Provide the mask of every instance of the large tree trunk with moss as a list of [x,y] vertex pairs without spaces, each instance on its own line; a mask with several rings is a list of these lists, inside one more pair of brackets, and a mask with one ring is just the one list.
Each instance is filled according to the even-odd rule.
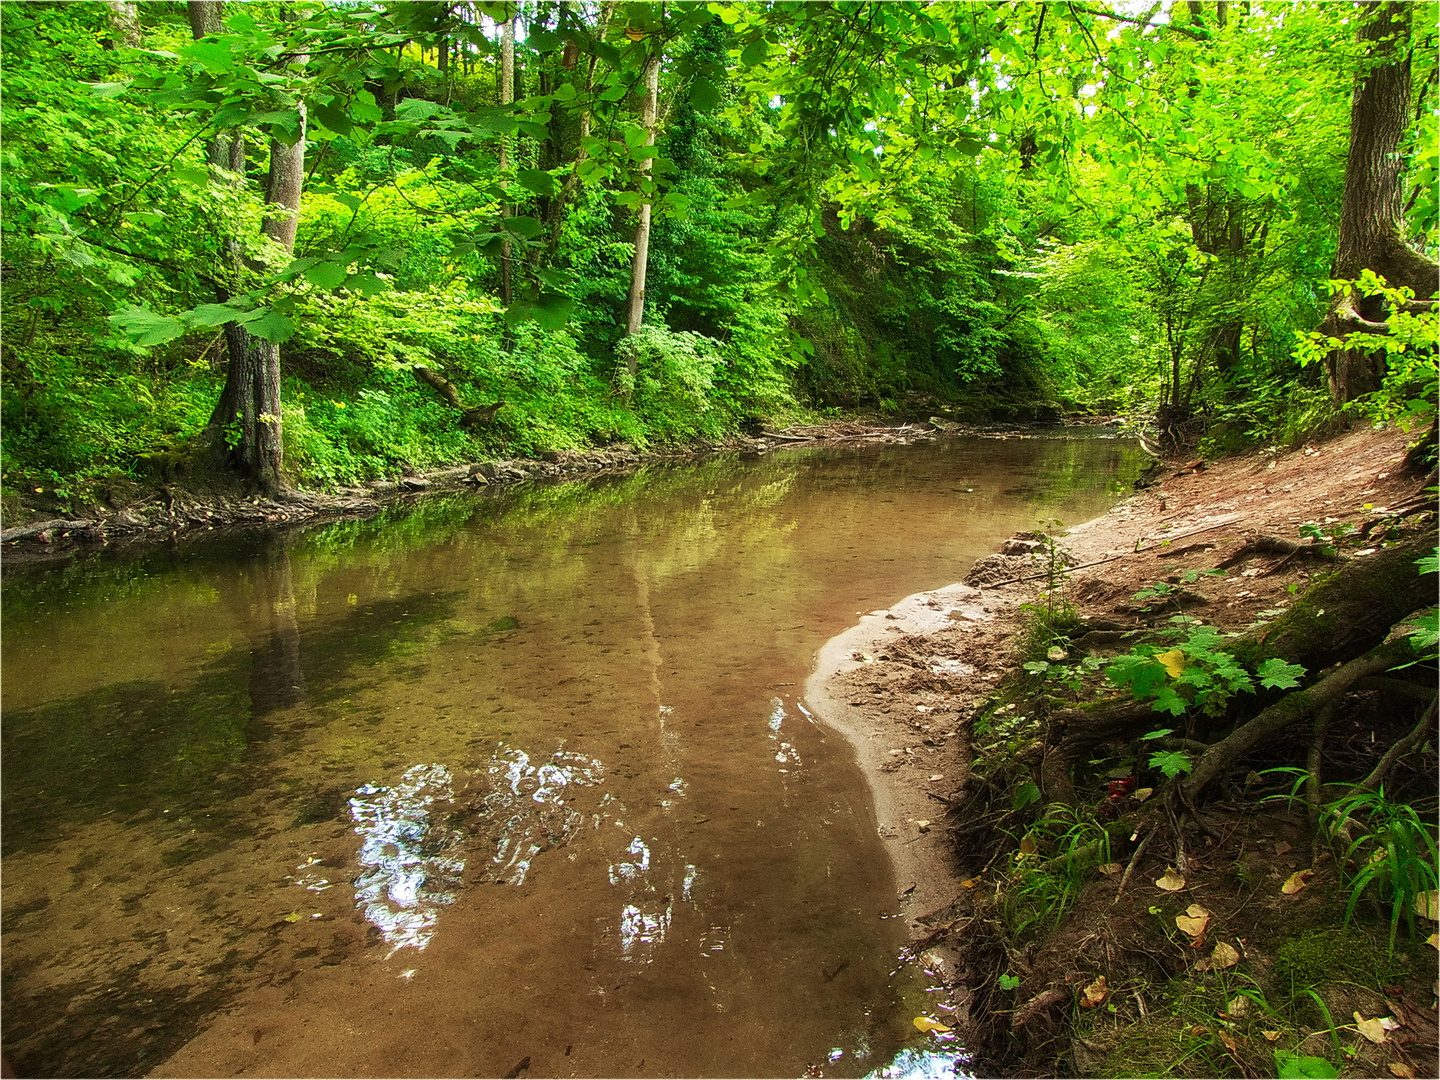
[[[1435,297],[1439,266],[1405,244],[1403,233],[1402,157],[1398,151],[1410,118],[1411,93],[1410,24],[1412,5],[1395,0],[1367,0],[1359,5],[1361,18],[1357,37],[1375,66],[1358,78],[1352,97],[1350,132],[1334,279],[1355,280],[1364,269],[1372,270],[1393,286],[1409,286],[1422,299]],[[1382,354],[1371,350],[1336,349],[1326,358],[1331,390],[1337,401],[1348,401],[1379,388],[1384,376]],[[1334,296],[1320,331],[1339,340],[1355,330],[1383,332],[1386,315],[1381,298],[1363,296],[1348,287]]]

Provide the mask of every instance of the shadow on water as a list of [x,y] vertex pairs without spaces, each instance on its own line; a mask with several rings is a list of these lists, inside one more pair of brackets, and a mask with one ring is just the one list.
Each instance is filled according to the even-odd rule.
[[[792,454],[744,465],[723,461],[489,496],[454,494],[368,520],[126,559],[101,558],[5,579],[4,990],[6,1054],[24,1076],[242,1073],[496,1075],[530,1054],[537,1074],[792,1075],[822,1062],[827,1075],[925,1075],[944,1066],[918,1046],[889,977],[903,928],[883,919],[895,901],[884,850],[848,745],[811,721],[797,693],[815,650],[863,610],[956,578],[1001,536],[1063,513],[1093,517],[1127,459],[1117,446],[877,448]],[[443,1035],[417,1048],[397,1014]]]

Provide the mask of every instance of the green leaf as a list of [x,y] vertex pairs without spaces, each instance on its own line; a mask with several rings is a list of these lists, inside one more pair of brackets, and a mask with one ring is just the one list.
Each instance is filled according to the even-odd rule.
[[209,186],[210,178],[209,171],[204,168],[186,165],[178,165],[173,171],[176,178],[182,182],[199,187]]
[[305,270],[304,275],[306,279],[316,286],[323,289],[333,289],[343,283],[348,275],[347,267],[333,262],[322,262]]
[[561,47],[562,40],[559,34],[548,31],[538,31],[529,34],[526,40],[528,44],[538,52],[549,52]]
[[1337,1080],[1340,1074],[1337,1068],[1325,1058],[1298,1055],[1288,1051],[1276,1050],[1274,1054],[1279,1080]]
[[769,48],[768,44],[763,38],[748,45],[741,51],[740,64],[745,67],[753,67],[763,63],[768,54]]
[[1040,788],[1033,782],[1027,781],[1017,788],[1013,801],[1013,809],[1018,811],[1024,807],[1040,800],[1041,796]]
[[554,332],[563,328],[569,320],[576,307],[576,300],[566,295],[552,292],[542,292],[535,306],[533,317],[540,329],[546,332]]
[[99,98],[114,98],[124,93],[131,84],[131,80],[116,82],[101,82],[85,84],[90,87],[92,95]]
[[367,299],[386,291],[389,287],[388,282],[372,273],[366,272],[355,275],[347,283],[347,288],[355,290]]
[[136,345],[149,346],[161,344],[182,336],[186,330],[184,323],[175,318],[158,315],[146,308],[131,304],[109,317],[109,321],[129,337]]
[[552,196],[558,191],[558,186],[554,177],[542,170],[519,169],[516,176],[517,182],[532,192],[545,196]]
[[236,320],[244,313],[225,304],[207,304],[198,307],[188,313],[188,321],[192,327],[200,327],[211,328],[220,326]]
[[1299,686],[1299,676],[1305,674],[1306,669],[1300,665],[1288,663],[1279,658],[1272,658],[1259,665],[1257,670],[1262,686],[1277,689],[1287,689]]
[[1152,754],[1148,764],[1152,768],[1158,768],[1167,778],[1172,779],[1192,771],[1193,765],[1188,755],[1179,751],[1160,751]]
[[397,104],[395,108],[395,119],[410,123],[416,123],[434,116],[443,110],[442,106],[435,102],[420,98],[406,98]]
[[690,90],[690,101],[695,108],[703,112],[710,111],[720,104],[721,98],[721,92],[714,82],[704,77],[697,77],[692,82]]
[[281,344],[295,334],[295,325],[291,319],[273,310],[267,310],[258,318],[246,321],[246,328],[252,334],[274,344]]
[[341,136],[349,136],[354,127],[351,120],[342,109],[333,104],[314,107],[309,114],[312,120],[320,126]]
[[502,223],[506,229],[516,236],[526,239],[534,238],[543,232],[543,224],[535,218],[526,216],[506,217]]

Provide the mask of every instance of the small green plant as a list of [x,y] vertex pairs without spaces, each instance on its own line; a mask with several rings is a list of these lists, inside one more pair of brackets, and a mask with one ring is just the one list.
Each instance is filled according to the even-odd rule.
[[1021,839],[1012,874],[1012,887],[1007,891],[1004,909],[1007,920],[1017,936],[1032,927],[1046,922],[1058,924],[1078,896],[1091,867],[1111,860],[1110,837],[1103,824],[1068,807],[1051,807],[1051,815],[1035,823]]
[[1324,555],[1332,557],[1338,553],[1338,546],[1342,541],[1358,534],[1358,529],[1351,523],[1335,523],[1332,528],[1329,523],[1306,522],[1297,527],[1301,536],[1311,540],[1321,551]]
[[1007,973],[999,976],[998,981],[999,988],[1006,991],[1012,991],[1019,987],[1020,979],[1012,974]]
[[[1130,652],[1112,660],[1106,671],[1109,682],[1130,692],[1138,701],[1150,701],[1155,710],[1178,716],[1195,707],[1216,716],[1234,694],[1255,690],[1255,677],[1238,664],[1232,654],[1219,647],[1223,639],[1219,631],[1182,616],[1171,634],[1177,639],[1171,648],[1147,643],[1138,645]],[[1280,689],[1296,687],[1305,668],[1272,658],[1256,668],[1261,686]]]
[[1389,906],[1389,949],[1393,952],[1396,935],[1401,921],[1413,935],[1417,902],[1437,888],[1437,846],[1432,826],[1425,822],[1410,803],[1395,803],[1386,798],[1382,784],[1377,791],[1356,790],[1322,807],[1321,824],[1333,842],[1346,845],[1339,861],[1350,893],[1344,916],[1347,925],[1364,894],[1373,890],[1382,906]]
[[1339,1069],[1327,1059],[1309,1055],[1300,1055],[1284,1050],[1275,1050],[1274,1054],[1276,1066],[1276,1075],[1279,1080],[1334,1080],[1340,1076]]

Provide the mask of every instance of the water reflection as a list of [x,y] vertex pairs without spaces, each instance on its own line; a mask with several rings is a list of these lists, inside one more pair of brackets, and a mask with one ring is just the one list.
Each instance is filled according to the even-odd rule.
[[355,903],[391,946],[390,955],[405,947],[423,949],[434,935],[440,909],[454,903],[464,869],[463,833],[433,819],[436,802],[449,803],[454,799],[451,773],[442,764],[419,765],[407,770],[399,783],[389,789],[364,784],[350,801],[350,813],[356,824],[355,832],[364,838],[357,860],[367,869],[355,880]]
[[889,1064],[866,1074],[867,1080],[949,1080],[973,1077],[972,1073],[963,1070],[971,1061],[970,1057],[958,1048],[943,1050],[907,1048],[901,1050]]
[[[719,461],[611,481],[513,492],[492,500],[456,494],[384,516],[231,547],[33,579],[6,576],[4,637],[5,997],[7,1051],[26,1075],[501,1074],[529,1054],[535,1075],[790,1075],[842,1045],[826,1075],[860,1075],[896,1053],[896,991],[888,980],[904,928],[884,918],[895,892],[850,750],[780,688],[803,681],[814,651],[861,612],[959,576],[1000,537],[1035,524],[1039,507],[1009,503],[998,492],[1037,471],[1058,515],[1084,520],[1105,500],[1090,493],[1063,507],[1067,485],[1113,471],[1113,457],[1066,448],[959,445],[778,456],[741,469]],[[415,1043],[416,1026],[447,1036]]]
[[492,789],[477,802],[481,822],[492,830],[498,829],[491,864],[496,867],[492,879],[495,884],[523,885],[535,857],[545,849],[566,845],[583,823],[583,814],[565,805],[565,794],[568,788],[598,786],[606,773],[599,759],[559,749],[543,764],[532,765],[530,755],[519,749],[502,747],[493,757],[488,770]]

